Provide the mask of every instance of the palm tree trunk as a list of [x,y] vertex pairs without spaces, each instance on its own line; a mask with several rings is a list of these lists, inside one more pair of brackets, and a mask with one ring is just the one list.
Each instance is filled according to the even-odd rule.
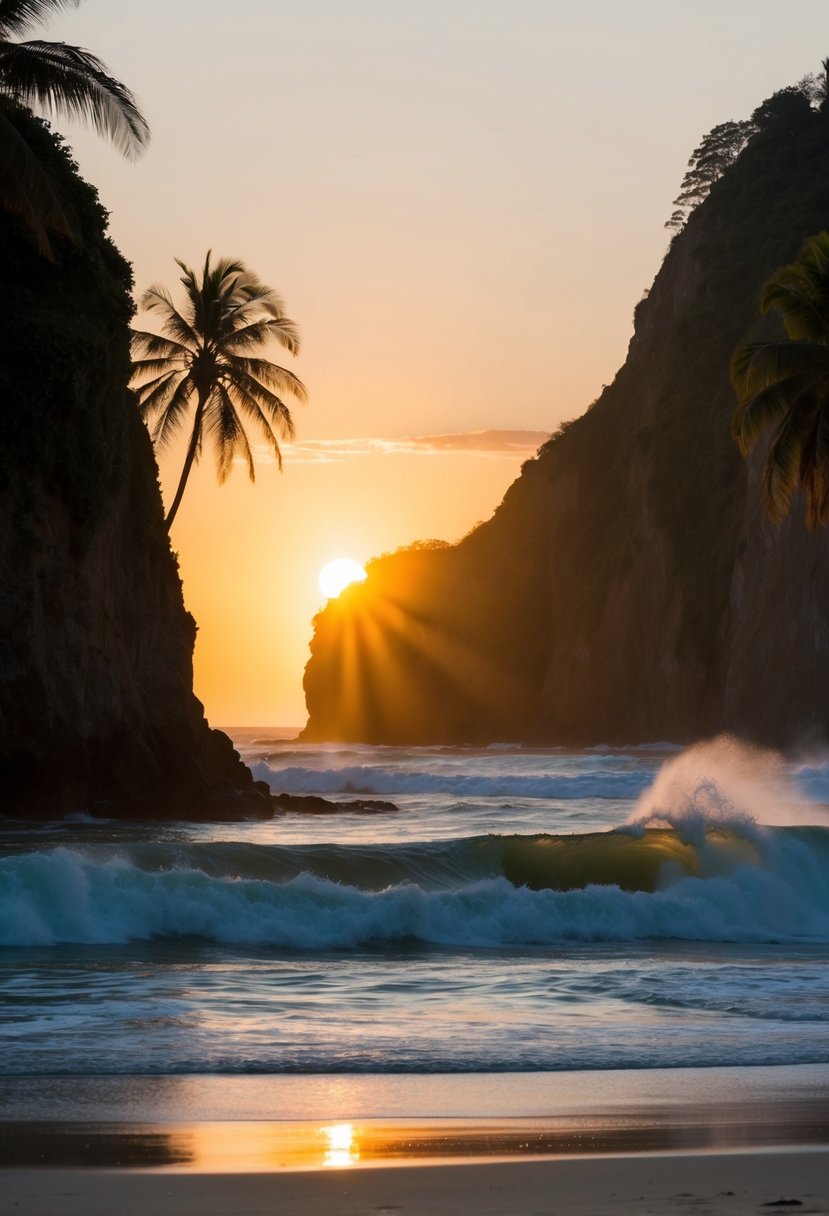
[[169,511],[165,520],[166,531],[169,532],[181,502],[185,488],[199,445],[201,430],[202,419],[207,398],[200,393],[195,414],[193,428],[177,490]]

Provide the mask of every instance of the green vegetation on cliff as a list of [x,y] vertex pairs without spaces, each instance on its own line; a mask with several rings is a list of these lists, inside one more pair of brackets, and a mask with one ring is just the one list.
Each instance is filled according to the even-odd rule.
[[788,515],[794,490],[801,487],[806,503],[806,523],[811,529],[829,523],[829,234],[825,230],[806,241],[794,263],[779,270],[764,287],[760,304],[763,314],[775,308],[782,318],[787,337],[747,344],[738,349],[732,361],[732,380],[739,396],[732,427],[743,454],[747,454],[763,435],[771,434],[764,475],[765,501],[771,517],[778,524]]

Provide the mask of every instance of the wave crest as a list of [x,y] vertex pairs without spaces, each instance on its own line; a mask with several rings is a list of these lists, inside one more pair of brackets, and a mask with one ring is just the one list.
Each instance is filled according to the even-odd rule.
[[[61,847],[0,859],[0,944],[7,946],[49,945],[60,942],[117,943],[154,938],[197,937],[218,942],[303,950],[352,949],[373,944],[410,941],[457,947],[546,946],[575,941],[629,941],[659,937],[711,941],[829,941],[829,833],[809,828],[770,833],[758,856],[738,858],[729,873],[685,873],[681,866],[662,888],[625,890],[617,883],[590,883],[577,889],[533,889],[524,873],[521,883],[502,876],[459,879],[441,888],[409,879],[374,890],[303,872],[284,881],[207,872],[186,859],[171,868],[146,869],[121,852],[102,857],[76,849]],[[507,859],[509,848],[545,849],[539,841],[564,838],[506,838],[487,850],[495,858]],[[612,839],[604,846],[612,852],[618,846]],[[601,834],[624,843],[625,836]]]

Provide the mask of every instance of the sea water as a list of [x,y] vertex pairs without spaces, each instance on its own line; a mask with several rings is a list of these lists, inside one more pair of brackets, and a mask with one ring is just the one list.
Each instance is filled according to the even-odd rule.
[[126,824],[78,815],[35,827],[0,821],[0,1073],[26,1087],[40,1077],[71,1095],[74,1078],[199,1077],[301,1077],[535,1073],[829,1063],[829,782],[829,766],[820,757],[793,763],[725,741],[684,751],[666,744],[631,750],[396,748],[298,745],[276,730],[233,732],[244,758],[274,791],[343,800],[381,799],[396,806],[332,814],[282,813],[270,821],[228,824]]

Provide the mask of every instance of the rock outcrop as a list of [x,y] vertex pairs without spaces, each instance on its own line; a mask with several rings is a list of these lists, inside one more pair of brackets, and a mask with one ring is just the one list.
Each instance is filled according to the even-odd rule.
[[196,625],[184,608],[176,562],[166,535],[152,447],[128,390],[131,270],[106,236],[106,214],[44,125],[24,116],[29,139],[49,167],[76,219],[78,241],[55,238],[53,262],[40,255],[26,229],[11,215],[0,212],[0,411],[0,808],[4,814],[39,816],[81,811],[121,816],[216,818],[272,813],[269,798],[255,783],[226,736],[209,728],[192,689],[192,654]]
[[303,738],[398,743],[513,741],[576,744],[689,741],[727,730],[760,742],[785,746],[829,737],[829,535],[806,533],[801,508],[778,530],[765,518],[759,481],[763,452],[745,463],[729,434],[734,401],[727,370],[735,345],[762,332],[756,305],[764,279],[795,256],[804,238],[829,226],[829,117],[788,93],[784,105],[765,105],[759,131],[673,241],[651,290],[635,310],[635,330],[625,365],[587,413],[561,430],[525,468],[492,518],[454,547],[404,550],[370,563],[367,581],[352,587],[318,615],[305,680],[309,722]]

